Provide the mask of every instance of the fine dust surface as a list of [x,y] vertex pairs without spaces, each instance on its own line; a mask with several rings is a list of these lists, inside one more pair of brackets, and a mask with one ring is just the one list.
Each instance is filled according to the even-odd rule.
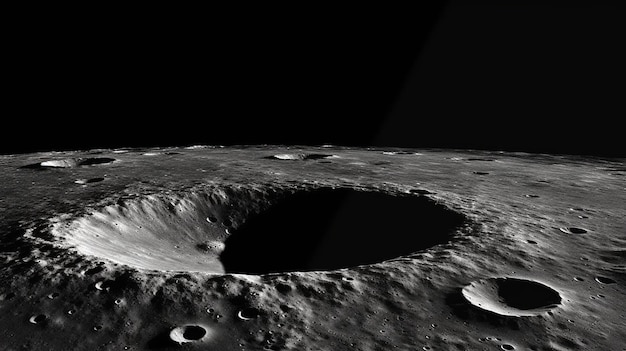
[[626,177],[624,160],[498,152],[326,147],[221,147],[209,146],[57,152],[0,156],[0,350],[552,350],[623,350],[626,343]]

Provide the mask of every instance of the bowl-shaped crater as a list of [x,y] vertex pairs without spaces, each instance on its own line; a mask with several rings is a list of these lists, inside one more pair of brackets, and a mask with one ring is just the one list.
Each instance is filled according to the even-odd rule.
[[259,274],[300,271],[331,270],[378,263],[430,248],[450,241],[467,219],[464,215],[422,195],[389,190],[319,187],[306,189],[233,186],[180,195],[153,195],[105,207],[68,223],[60,222],[52,232],[67,245],[80,253],[141,269],[189,272]]
[[536,281],[510,277],[499,277],[480,280],[472,282],[461,290],[465,299],[472,305],[480,309],[494,313],[499,315],[517,317],[540,315],[553,309],[559,306],[562,300],[559,292],[548,286]]

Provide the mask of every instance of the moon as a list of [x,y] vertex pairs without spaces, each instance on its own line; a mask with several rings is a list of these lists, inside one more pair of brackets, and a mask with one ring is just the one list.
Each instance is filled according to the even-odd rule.
[[111,149],[0,155],[0,310],[0,348],[10,350],[494,350],[618,350],[626,343],[626,167],[624,159],[491,151],[297,146],[197,146],[189,147]]

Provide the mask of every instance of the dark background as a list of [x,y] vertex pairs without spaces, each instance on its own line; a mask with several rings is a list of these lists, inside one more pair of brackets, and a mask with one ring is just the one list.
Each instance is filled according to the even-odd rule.
[[439,1],[417,6],[389,7],[355,5],[350,8],[289,6],[193,9],[147,8],[52,9],[32,8],[16,14],[5,35],[4,59],[5,92],[1,142],[2,153],[113,147],[165,146],[204,144],[287,144],[463,148],[615,156],[626,155],[621,123],[624,116],[625,11],[598,2],[494,1]]

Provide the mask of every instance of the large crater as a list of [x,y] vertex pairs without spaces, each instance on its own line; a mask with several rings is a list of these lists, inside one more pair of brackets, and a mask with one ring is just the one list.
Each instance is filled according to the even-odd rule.
[[394,191],[359,190],[350,188],[283,189],[231,187],[180,196],[156,195],[105,207],[66,224],[59,223],[52,229],[64,245],[71,247],[80,253],[141,269],[190,272],[263,274],[280,272],[331,270],[381,262],[435,246],[449,241],[466,219],[463,215],[426,197]]

